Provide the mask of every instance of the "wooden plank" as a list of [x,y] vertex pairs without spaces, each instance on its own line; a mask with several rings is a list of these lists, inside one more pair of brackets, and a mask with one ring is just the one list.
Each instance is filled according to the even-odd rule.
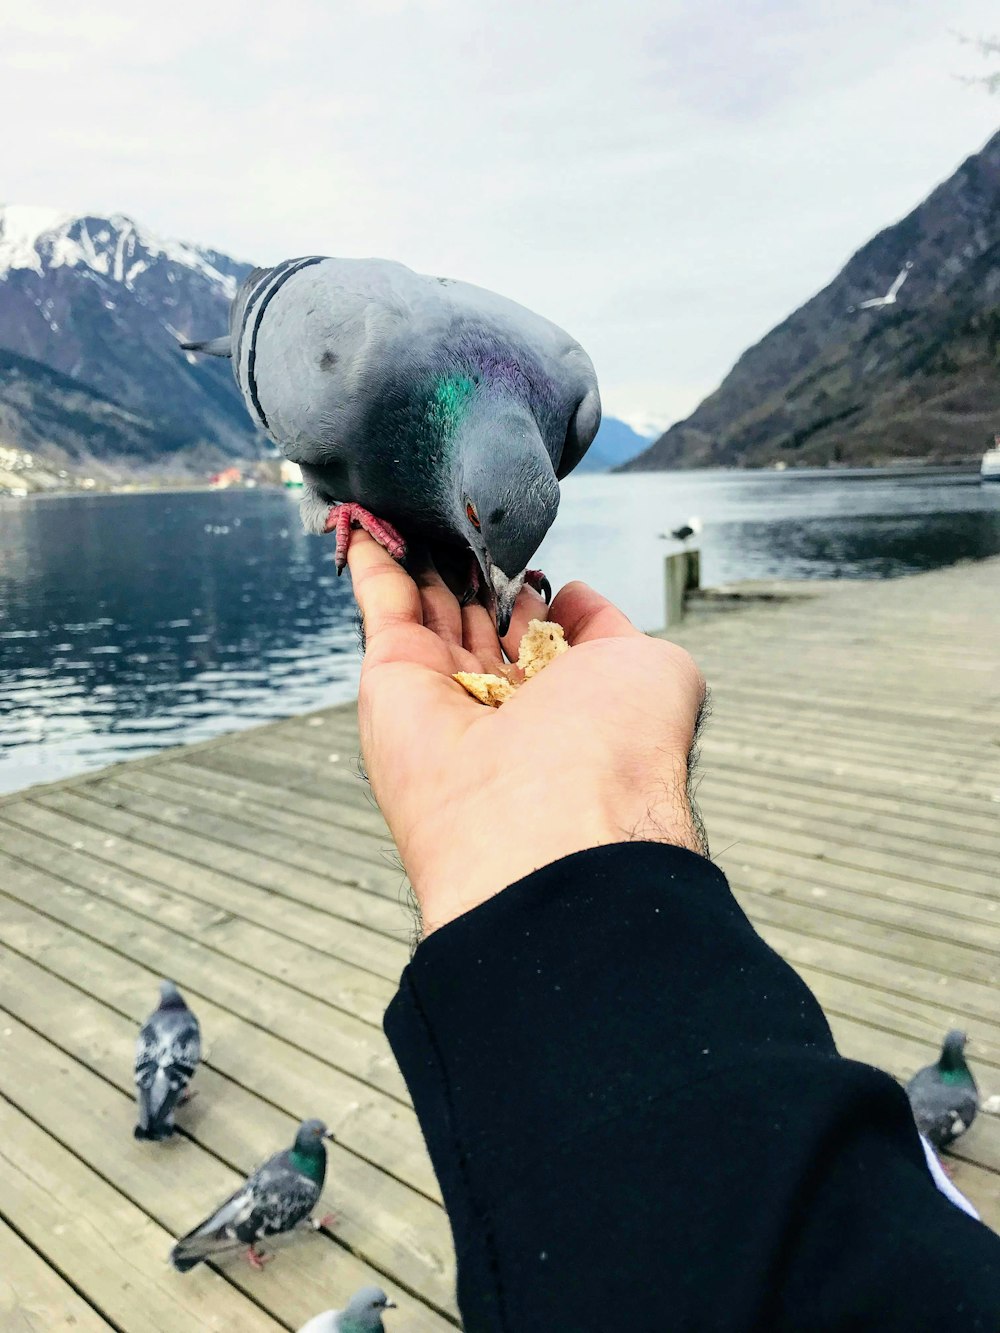
[[0,1096],[0,1167],[3,1173],[3,1211],[32,1248],[71,1283],[84,1291],[111,1324],[133,1333],[160,1333],[167,1328],[216,1333],[222,1328],[237,1327],[244,1333],[276,1333],[282,1326],[217,1273],[203,1266],[181,1279],[164,1261],[174,1238],[169,1231],[126,1198],[4,1098]]
[[58,813],[86,827],[96,828],[154,851],[158,851],[251,883],[287,894],[295,886],[307,886],[314,896],[323,894],[330,913],[394,938],[399,935],[400,919],[397,902],[373,890],[379,872],[368,862],[360,862],[360,871],[352,864],[342,871],[345,879],[316,875],[288,865],[274,857],[221,843],[215,835],[205,835],[198,830],[204,821],[191,812],[187,827],[180,823],[170,826],[114,809],[81,793],[67,791],[39,796],[35,801],[2,813],[15,823],[26,817],[26,806]]
[[[349,840],[362,840],[360,835],[345,830],[343,834],[327,825],[313,829],[309,840],[280,830],[272,819],[252,826],[211,809],[208,802],[193,800],[171,801],[163,790],[153,793],[117,782],[105,782],[87,787],[79,794],[137,818],[136,836],[147,842],[149,835],[145,827],[149,821],[195,832],[225,846],[336,881],[355,873],[359,863],[367,867],[361,886],[390,900],[390,910],[380,910],[379,922],[393,929],[399,924],[398,905],[405,874],[394,848],[381,858],[359,856],[347,846]],[[126,821],[120,821],[120,827],[127,827]]]
[[396,989],[395,983],[345,962],[318,946],[317,936],[331,925],[335,934],[335,920],[318,915],[317,929],[301,909],[277,908],[277,922],[265,928],[232,912],[171,891],[155,883],[109,869],[101,863],[57,847],[24,830],[12,828],[3,837],[5,855],[44,872],[191,939],[220,954],[288,984],[381,1031],[382,1016]]
[[[76,853],[85,853],[113,868],[136,874],[195,897],[210,891],[221,900],[235,891],[259,902],[260,893],[324,911],[331,893],[329,886],[325,894],[308,883],[292,883],[283,895],[271,887],[236,878],[146,845],[140,846],[92,825],[83,824],[61,813],[30,802],[0,808],[0,832],[5,822],[32,832]],[[394,939],[331,912],[331,919],[339,922],[337,955],[347,961],[395,981],[408,956],[407,939]]]
[[0,1218],[0,1327],[7,1333],[108,1333],[112,1328],[77,1292]]
[[[441,1206],[401,1184],[374,1165],[335,1143],[328,1148],[328,1201],[337,1211],[336,1237],[361,1259],[399,1282],[429,1304],[454,1316],[454,1266],[448,1222]],[[125,1102],[115,1123],[133,1117],[131,1069],[136,1023],[0,945],[0,1008],[124,1095]],[[293,1117],[208,1067],[200,1068],[196,1077],[197,1096],[177,1116],[181,1131],[232,1168],[244,1173],[281,1143],[290,1142],[298,1122]]]

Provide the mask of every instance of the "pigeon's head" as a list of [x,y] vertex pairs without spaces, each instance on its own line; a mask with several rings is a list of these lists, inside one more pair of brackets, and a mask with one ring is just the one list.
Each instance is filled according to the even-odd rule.
[[391,1301],[383,1290],[377,1286],[371,1285],[362,1288],[351,1298],[343,1313],[346,1318],[345,1322],[350,1321],[351,1327],[356,1326],[361,1329],[381,1329],[381,1315],[384,1310],[396,1308],[395,1303]]
[[304,1153],[316,1152],[318,1145],[322,1145],[323,1140],[333,1140],[333,1135],[322,1120],[316,1119],[308,1119],[301,1124],[295,1139],[295,1150]]
[[497,627],[502,636],[508,630],[514,603],[523,584],[525,572],[553,522],[559,506],[560,490],[551,461],[532,413],[522,404],[500,400],[471,415],[463,427],[460,453],[461,465],[456,471],[453,523],[476,557],[495,599]]
[[967,1036],[962,1030],[950,1030],[945,1038],[939,1063],[942,1070],[953,1070],[963,1068],[965,1064],[964,1052],[967,1041]]

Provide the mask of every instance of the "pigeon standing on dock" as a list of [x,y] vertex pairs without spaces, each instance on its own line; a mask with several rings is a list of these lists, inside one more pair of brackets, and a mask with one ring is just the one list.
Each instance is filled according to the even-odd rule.
[[[326,1152],[324,1140],[333,1138],[323,1121],[313,1119],[302,1122],[292,1148],[275,1154],[249,1176],[245,1184],[204,1221],[175,1244],[170,1257],[174,1268],[181,1272],[188,1271],[200,1262],[246,1246],[248,1262],[255,1268],[262,1269],[267,1257],[258,1252],[258,1244],[267,1238],[288,1232],[310,1220],[309,1215],[322,1192],[326,1169]],[[325,1225],[333,1219],[325,1218],[315,1226]]]
[[396,1308],[395,1303],[390,1300],[382,1289],[376,1286],[367,1286],[356,1292],[342,1311],[330,1310],[311,1319],[300,1329],[298,1333],[386,1333],[381,1315],[385,1310]]
[[461,555],[463,592],[468,600],[483,590],[493,606],[501,634],[507,631],[514,600],[526,579],[547,590],[545,577],[527,567],[557,514],[560,481],[580,462],[596,435],[602,412],[593,364],[578,343],[560,328],[512,301],[464,282],[421,275],[397,263],[378,259],[350,260],[311,256],[252,271],[233,300],[228,337],[180,344],[184,350],[229,357],[250,415],[303,471],[302,523],[311,533],[336,532],[336,566],[344,568],[352,527],[363,526],[398,559],[404,559],[408,540]]
[[165,980],[160,983],[160,1003],[141,1028],[137,1041],[135,1059],[135,1080],[137,1093],[138,1119],[133,1133],[137,1139],[158,1141],[168,1138],[174,1133],[174,1114],[177,1106],[187,1095],[187,1089],[201,1056],[200,1028],[197,1018],[185,1002],[173,982]]
[[978,1089],[964,1056],[966,1036],[962,1031],[952,1030],[947,1035],[938,1061],[918,1071],[907,1085],[906,1090],[918,1128],[937,1150],[946,1148],[967,1131],[977,1115],[979,1103]]

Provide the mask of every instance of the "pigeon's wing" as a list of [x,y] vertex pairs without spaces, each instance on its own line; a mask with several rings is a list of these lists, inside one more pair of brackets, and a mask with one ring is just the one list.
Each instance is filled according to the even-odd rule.
[[249,1240],[263,1239],[292,1229],[308,1216],[320,1195],[320,1186],[290,1165],[288,1152],[282,1152],[273,1157],[259,1169],[251,1179],[254,1199],[253,1211],[242,1226],[241,1233]]
[[280,265],[266,272],[245,304],[233,365],[249,412],[279,444],[288,458],[303,465],[327,466],[350,453],[351,442],[362,438],[372,398],[378,394],[384,369],[398,363],[402,329],[412,324],[413,281],[417,278],[405,266],[381,260],[346,260],[316,257]]
[[157,1011],[141,1028],[137,1042],[135,1064],[138,1110],[137,1136],[154,1138],[169,1134],[175,1107],[188,1084],[200,1059],[201,1046],[199,1025],[193,1013],[186,1008],[181,1010]]
[[242,1237],[256,1204],[252,1177],[207,1218],[174,1245],[170,1258],[174,1267],[183,1273],[206,1258],[236,1249],[246,1242]]
[[907,1092],[918,1129],[938,1148],[946,1147],[968,1129],[977,1113],[977,1098],[971,1090],[946,1084],[941,1079],[936,1066],[929,1066],[916,1074],[907,1086]]
[[886,298],[882,297],[868,299],[858,304],[856,308],[861,310],[880,307],[886,304]]
[[599,393],[595,382],[594,386],[587,391],[570,420],[562,453],[556,465],[556,475],[560,480],[570,473],[583,458],[597,434],[600,425],[602,413]]
[[887,300],[894,300],[906,279],[909,275],[909,270],[904,267],[897,276],[893,282],[887,294]]

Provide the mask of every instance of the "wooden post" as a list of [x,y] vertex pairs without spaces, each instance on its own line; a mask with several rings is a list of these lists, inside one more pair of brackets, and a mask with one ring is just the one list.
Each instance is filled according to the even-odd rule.
[[667,555],[665,559],[665,628],[680,623],[684,618],[687,593],[700,587],[700,552],[696,550],[683,550]]

